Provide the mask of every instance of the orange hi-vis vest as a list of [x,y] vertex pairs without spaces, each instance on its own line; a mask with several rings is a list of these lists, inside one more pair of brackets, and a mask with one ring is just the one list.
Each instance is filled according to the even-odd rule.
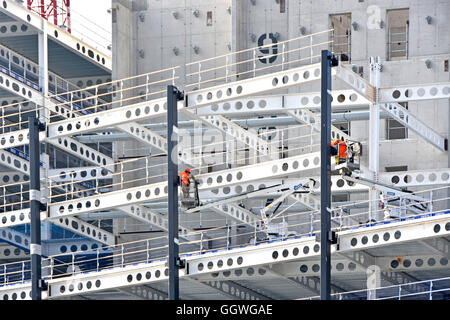
[[332,146],[340,145],[338,147],[338,154],[340,158],[346,158],[347,156],[347,146],[345,142],[339,139],[335,139],[337,140],[332,140],[331,145]]
[[185,171],[182,171],[180,174],[181,181],[183,185],[188,185],[190,184],[190,180],[191,178],[190,174]]

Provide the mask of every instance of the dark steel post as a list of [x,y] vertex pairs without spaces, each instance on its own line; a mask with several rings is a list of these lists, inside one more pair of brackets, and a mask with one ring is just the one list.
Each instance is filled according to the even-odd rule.
[[322,50],[321,71],[321,225],[320,240],[321,250],[320,285],[320,292],[321,300],[330,300],[331,296],[331,284],[330,280],[331,276],[331,265],[330,261],[331,257],[331,241],[330,237],[331,219],[329,210],[331,206],[331,165],[330,160],[331,154],[330,150],[331,136],[331,64],[332,54],[327,50]]
[[32,291],[32,300],[41,300],[42,296],[42,283],[41,276],[42,272],[41,259],[41,230],[40,211],[41,207],[40,184],[40,152],[39,131],[40,123],[36,117],[29,117],[29,140],[30,182],[30,192],[31,228],[31,241],[30,245],[31,263]]
[[169,84],[167,92],[167,117],[168,165],[168,210],[169,248],[169,256],[168,260],[169,276],[169,300],[179,300],[179,269],[180,265],[179,256],[179,248],[178,231],[179,225],[178,218],[178,188],[179,184],[178,171],[178,152],[177,148],[178,136],[178,113],[177,109],[178,101],[182,99],[182,93],[175,87]]

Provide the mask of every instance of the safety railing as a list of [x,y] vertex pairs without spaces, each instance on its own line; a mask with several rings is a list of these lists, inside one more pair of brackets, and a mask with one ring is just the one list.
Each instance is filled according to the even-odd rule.
[[[345,292],[335,293],[330,296],[334,300],[448,300],[450,296],[450,277],[443,278],[440,278],[428,280],[411,282],[396,285],[363,289],[359,290]],[[300,300],[319,300],[320,296],[315,296],[299,299]]]
[[[421,217],[433,216],[438,214],[447,213],[449,209],[447,203],[450,198],[446,193],[450,190],[449,186],[444,186],[416,192],[410,196],[402,195],[384,195],[381,199],[359,201],[355,201],[350,204],[344,204],[332,209],[332,215],[331,220],[332,226],[336,231],[340,231],[367,226],[373,226],[389,222],[404,221]],[[372,207],[371,211],[366,209]]]
[[29,208],[29,182],[23,182],[22,183],[18,183],[2,185],[0,187],[0,212],[5,212],[25,209]]
[[185,89],[192,91],[234,81],[252,78],[269,73],[277,72],[301,66],[303,65],[316,63],[320,61],[321,50],[328,47],[331,42],[328,36],[332,29],[323,31],[279,42],[273,40],[272,44],[269,44],[242,50],[186,64],[186,80]]
[[6,264],[0,265],[0,286],[5,285],[9,285],[17,283],[22,283],[31,280],[31,263],[28,259],[27,261],[17,262]]

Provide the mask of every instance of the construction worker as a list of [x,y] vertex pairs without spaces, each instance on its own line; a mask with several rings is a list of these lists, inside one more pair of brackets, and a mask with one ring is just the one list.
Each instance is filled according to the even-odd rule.
[[347,144],[343,140],[337,139],[335,139],[331,141],[331,155],[337,156],[336,159],[336,164],[338,164],[346,162],[347,154]]
[[184,198],[189,198],[190,186],[191,178],[192,180],[191,174],[191,170],[190,168],[186,168],[185,170],[180,173],[180,175],[182,190]]

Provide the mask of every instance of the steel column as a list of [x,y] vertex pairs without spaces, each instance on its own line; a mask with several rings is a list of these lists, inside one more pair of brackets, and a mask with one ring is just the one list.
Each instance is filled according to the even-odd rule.
[[29,117],[30,153],[30,193],[31,227],[31,241],[30,245],[31,263],[32,289],[32,300],[41,300],[42,296],[42,290],[41,275],[42,271],[41,260],[41,230],[40,209],[41,205],[40,188],[40,153],[39,130],[39,122],[37,118],[33,117]]
[[[381,64],[380,63],[380,57],[370,57],[370,83],[375,87],[375,103],[370,105],[369,130],[369,161],[370,179],[378,182],[380,146],[379,148],[380,134],[380,106],[378,103],[379,99],[380,75]],[[379,193],[375,188],[371,187],[369,193],[369,208],[370,216],[369,220],[378,220],[377,214]]]
[[331,136],[331,70],[332,54],[327,50],[322,50],[321,65],[321,225],[320,242],[321,246],[320,291],[321,300],[330,300],[331,296],[331,265],[330,261],[331,257],[331,240],[329,237],[331,225],[331,215],[329,211],[331,206],[331,156],[330,152]]
[[179,179],[178,176],[178,150],[177,146],[178,142],[178,101],[181,100],[182,93],[176,87],[169,85],[167,89],[167,142],[168,146],[167,150],[168,176],[168,212],[169,236],[168,240],[169,244],[169,256],[168,260],[169,276],[169,300],[179,300],[179,248],[178,227],[179,229],[178,192]]

